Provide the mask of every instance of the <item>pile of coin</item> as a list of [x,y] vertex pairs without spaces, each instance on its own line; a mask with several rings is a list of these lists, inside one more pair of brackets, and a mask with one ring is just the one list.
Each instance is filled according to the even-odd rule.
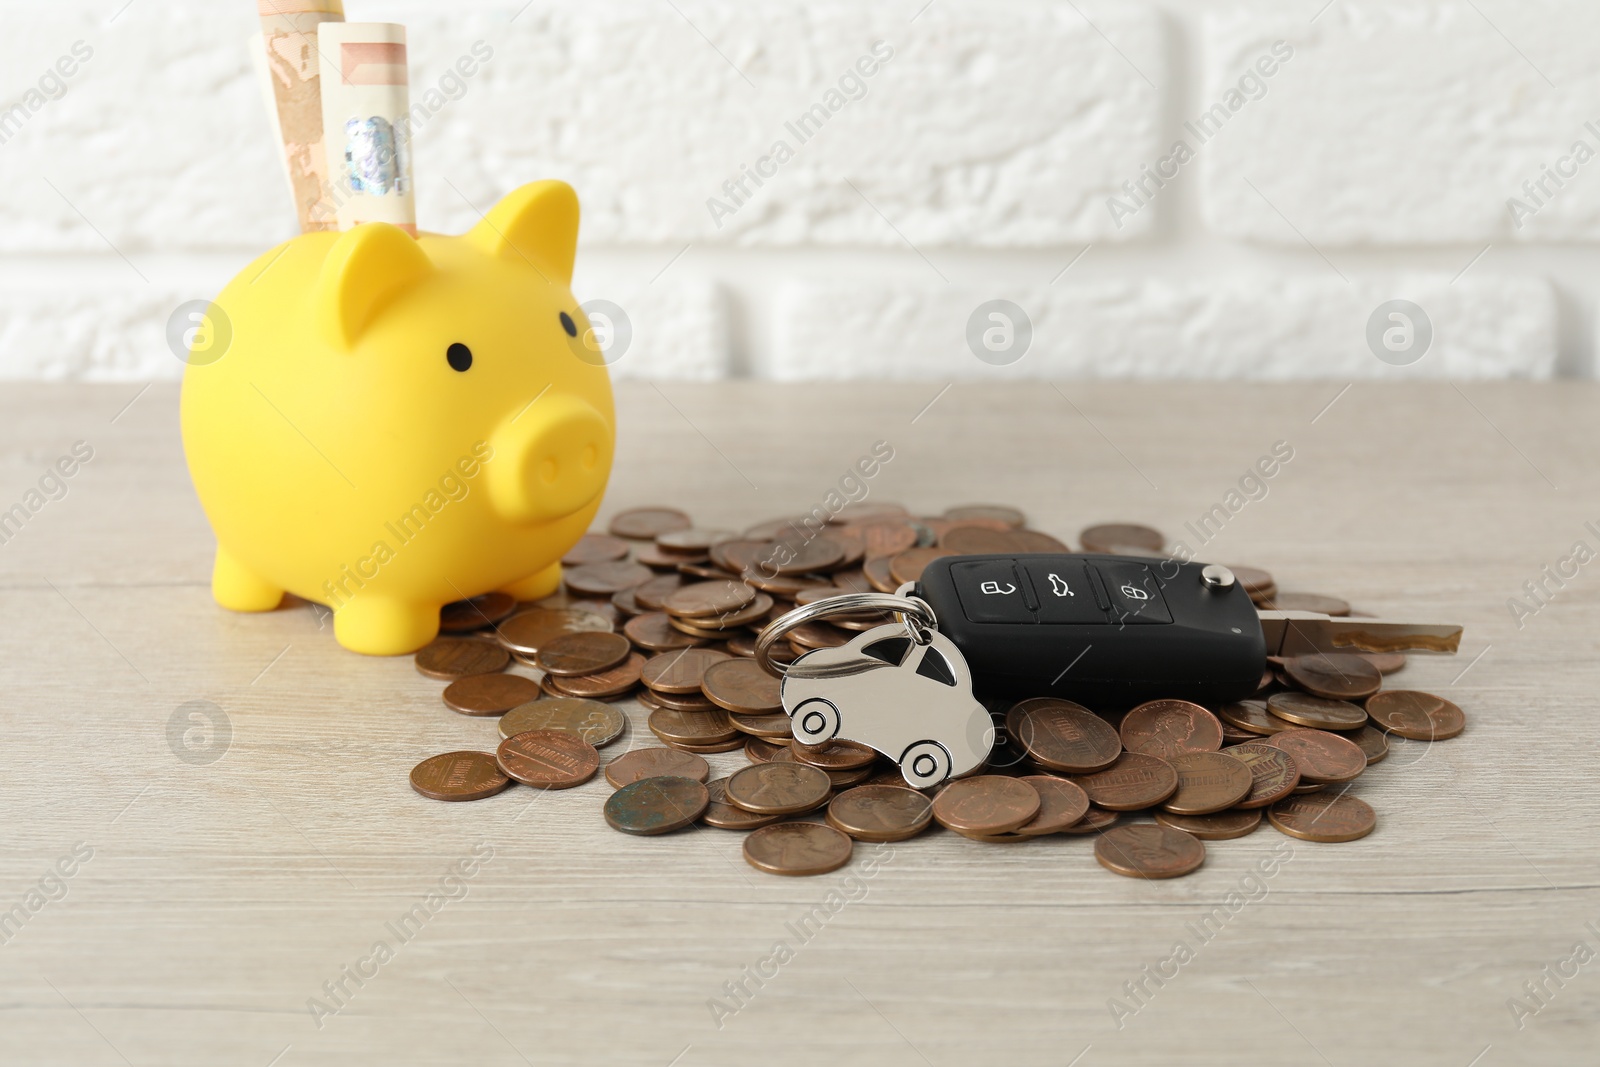
[[[1401,654],[1317,654],[1272,660],[1254,698],[1210,710],[1185,700],[1155,700],[1121,713],[1053,698],[985,699],[998,731],[989,763],[973,775],[924,792],[907,786],[893,762],[845,739],[811,747],[794,741],[775,679],[752,658],[761,628],[795,606],[847,592],[891,592],[943,555],[1071,551],[1054,537],[1029,529],[1020,510],[975,504],[920,518],[893,504],[850,505],[829,519],[774,520],[740,532],[699,529],[676,508],[638,508],[618,514],[605,533],[589,533],[566,555],[562,591],[532,605],[495,593],[445,607],[440,638],[416,654],[418,672],[447,682],[443,702],[458,714],[500,718],[497,751],[451,752],[424,761],[411,772],[416,792],[437,800],[477,800],[519,783],[549,790],[583,785],[602,769],[601,750],[633,733],[640,713],[659,746],[635,747],[604,762],[604,778],[614,791],[602,808],[605,821],[620,832],[654,836],[697,824],[746,833],[744,856],[757,869],[787,875],[824,873],[848,862],[854,841],[901,841],[939,825],[974,841],[1016,844],[1058,835],[1094,835],[1096,860],[1115,873],[1152,879],[1188,874],[1204,862],[1206,842],[1242,837],[1266,822],[1287,835],[1310,841],[1350,841],[1373,831],[1374,809],[1350,793],[1351,782],[1388,752],[1388,737],[1442,741],[1464,730],[1462,710],[1446,699],[1416,691],[1383,689],[1384,677],[1406,666]],[[1234,574],[1259,606],[1352,615],[1348,602],[1319,594],[1284,592],[1264,569],[1233,565]],[[837,646],[887,618],[869,613],[801,625],[774,652],[786,663],[812,649]],[[1118,523],[1088,527],[1078,537],[1084,551],[1163,557],[1167,539],[1147,526]],[[746,765],[714,778],[708,757],[737,751]],[[515,664],[536,675],[504,673]]]

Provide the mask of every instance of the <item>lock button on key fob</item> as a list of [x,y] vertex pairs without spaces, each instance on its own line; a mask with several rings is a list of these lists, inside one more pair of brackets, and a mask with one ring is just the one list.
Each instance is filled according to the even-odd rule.
[[983,623],[1013,623],[1032,624],[1037,621],[1031,590],[1025,586],[1012,560],[988,560],[981,562],[953,563],[950,569],[950,577],[961,603],[964,615],[969,621]]

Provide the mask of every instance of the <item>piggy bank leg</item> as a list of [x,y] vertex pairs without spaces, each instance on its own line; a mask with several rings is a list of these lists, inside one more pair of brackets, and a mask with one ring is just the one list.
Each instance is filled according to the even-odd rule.
[[242,564],[224,548],[219,546],[216,554],[212,579],[212,592],[218,604],[233,611],[246,612],[261,612],[274,610],[280,605],[285,591],[261,578]]
[[340,644],[353,651],[369,655],[399,655],[412,653],[431,642],[439,633],[439,606],[419,606],[368,596],[357,595],[333,612],[335,635]]
[[556,593],[560,588],[562,571],[558,562],[535,574],[505,587],[501,590],[521,601],[534,601],[548,597]]

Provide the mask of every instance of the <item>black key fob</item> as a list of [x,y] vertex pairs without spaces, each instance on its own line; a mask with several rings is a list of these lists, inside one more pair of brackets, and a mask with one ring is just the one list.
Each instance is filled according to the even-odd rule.
[[1091,554],[1023,554],[941,557],[927,566],[912,591],[935,609],[939,629],[966,656],[978,695],[1016,698],[1054,696],[1076,701],[1096,710],[1117,710],[1158,698],[1181,698],[1213,707],[1255,694],[1266,666],[1266,643],[1258,612],[1244,589],[1225,568],[1161,559]]

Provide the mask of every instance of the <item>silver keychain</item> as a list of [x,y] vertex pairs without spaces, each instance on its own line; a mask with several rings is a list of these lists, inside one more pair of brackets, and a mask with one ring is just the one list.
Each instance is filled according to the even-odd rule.
[[[766,671],[782,679],[780,695],[796,741],[812,745],[839,738],[865,744],[896,762],[907,783],[920,789],[969,773],[986,762],[996,736],[989,712],[974,698],[970,670],[957,647],[937,630],[937,616],[925,600],[904,594],[909,584],[893,595],[874,593],[844,594],[795,608],[767,625],[756,643],[756,659]],[[786,667],[769,658],[772,646],[799,625],[837,615],[893,611],[898,621],[862,632],[842,646],[807,651]]]

